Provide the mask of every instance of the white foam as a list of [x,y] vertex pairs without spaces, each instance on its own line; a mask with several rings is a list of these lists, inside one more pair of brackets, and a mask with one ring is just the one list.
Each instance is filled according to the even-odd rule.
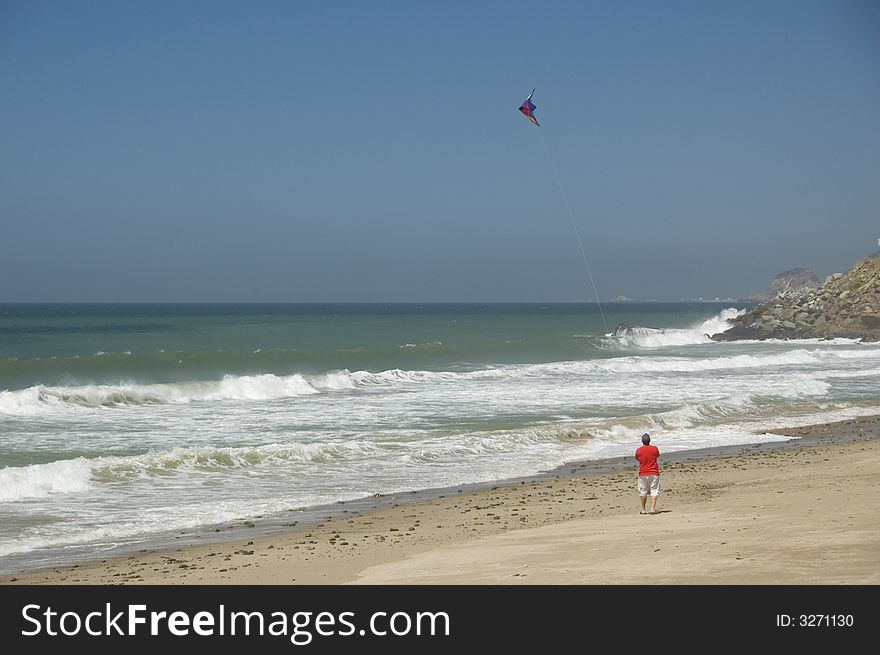
[[[763,370],[783,371],[786,367],[817,368],[814,377],[849,377],[849,371],[830,372],[822,369],[852,361],[872,362],[880,359],[880,348],[844,348],[825,345],[813,348],[799,348],[785,352],[723,356],[707,352],[705,357],[638,355],[580,361],[568,361],[526,365],[510,365],[464,372],[391,369],[379,372],[338,370],[316,375],[291,374],[283,376],[268,374],[246,376],[226,375],[220,380],[145,385],[141,384],[59,386],[37,386],[15,391],[0,391],[0,415],[25,416],[73,408],[123,407],[128,405],[183,404],[198,402],[257,401],[281,399],[362,388],[419,385],[454,385],[476,381],[524,380],[529,378],[587,376],[598,374],[687,373]],[[870,376],[874,373],[853,371],[852,377]]]
[[171,475],[186,476],[193,473],[229,472],[235,470],[253,470],[264,467],[341,462],[354,462],[367,459],[381,454],[382,449],[374,443],[354,440],[314,443],[278,443],[249,446],[227,447],[185,447],[153,451],[133,456],[105,456],[88,461],[94,481],[105,483],[126,480],[166,478]]
[[[271,400],[319,393],[319,389],[314,386],[303,376],[299,374],[284,376],[265,374],[252,376],[239,376],[227,375],[218,381],[199,381],[145,385],[140,384],[59,386],[36,386],[21,390],[0,392],[0,414],[25,416],[43,413],[61,408],[80,407],[90,408],[173,403],[184,403],[231,400]],[[325,388],[343,388],[345,375],[337,376],[329,374],[316,379]]]
[[880,359],[880,348],[871,350],[843,350],[828,348],[800,349],[780,353],[755,355],[745,354],[725,357],[711,356],[704,357],[644,356],[637,355],[595,360],[558,362],[517,367],[509,367],[505,369],[511,376],[522,375],[530,376],[583,374],[591,372],[633,373],[654,372],[695,372],[752,369],[780,368],[795,365],[826,365],[837,360],[867,360]]
[[271,374],[253,376],[238,376],[226,375],[220,383],[219,389],[201,396],[196,393],[191,396],[185,396],[185,402],[196,400],[267,400],[318,393],[317,389],[309,383],[304,376],[297,374],[285,376],[279,376]]
[[734,308],[728,308],[711,318],[703,321],[688,328],[663,328],[648,330],[641,332],[636,328],[634,334],[604,339],[602,346],[606,348],[618,349],[635,347],[646,348],[657,348],[712,343],[710,336],[725,331],[733,326],[732,320],[746,311]]
[[338,371],[333,371],[322,374],[309,377],[309,383],[318,390],[344,390],[353,389],[355,385],[352,375],[348,370],[342,370]]
[[80,492],[87,490],[91,483],[91,468],[87,459],[81,457],[74,459],[57,461],[44,464],[37,464],[20,467],[6,467],[0,470],[0,502],[6,502],[42,498],[52,494]]
[[35,414],[43,407],[44,403],[50,402],[48,399],[44,400],[41,396],[41,387],[31,387],[26,389],[13,391],[4,390],[0,392],[0,414],[16,416],[25,416]]
[[411,371],[399,369],[390,369],[379,372],[357,371],[351,374],[353,382],[359,386],[384,386],[398,384],[417,384],[456,381],[467,375],[453,372]]
[[846,371],[837,371],[819,372],[815,375],[820,378],[847,378],[845,379],[854,378],[876,377],[880,376],[880,368],[873,368],[859,371],[852,370]]

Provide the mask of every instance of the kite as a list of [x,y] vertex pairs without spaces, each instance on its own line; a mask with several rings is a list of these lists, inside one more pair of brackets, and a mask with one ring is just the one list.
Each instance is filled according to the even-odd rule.
[[533,90],[519,108],[519,109],[531,122],[540,127],[540,125],[533,114],[533,111],[537,108],[531,101],[532,96],[534,92],[534,88]]

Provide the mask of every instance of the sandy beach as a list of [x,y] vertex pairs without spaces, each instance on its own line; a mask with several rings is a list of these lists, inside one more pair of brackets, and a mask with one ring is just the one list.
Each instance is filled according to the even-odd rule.
[[[432,497],[356,514],[336,516],[316,524],[280,534],[133,555],[8,576],[0,580],[4,584],[702,584],[880,584],[880,513],[875,472],[880,468],[880,416],[785,430],[791,441],[660,455],[662,488],[656,515],[639,515],[635,461],[588,462],[533,479],[512,481],[474,490],[452,489]],[[662,435],[654,441],[663,453]]]

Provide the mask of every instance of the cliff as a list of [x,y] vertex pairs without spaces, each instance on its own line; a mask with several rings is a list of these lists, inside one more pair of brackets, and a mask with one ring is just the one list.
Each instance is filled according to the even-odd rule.
[[880,258],[877,253],[861,261],[847,273],[834,273],[818,289],[808,286],[795,290],[784,286],[773,299],[734,319],[734,326],[725,332],[711,335],[712,340],[721,341],[747,339],[770,339],[835,338],[859,338],[865,341],[880,341]]

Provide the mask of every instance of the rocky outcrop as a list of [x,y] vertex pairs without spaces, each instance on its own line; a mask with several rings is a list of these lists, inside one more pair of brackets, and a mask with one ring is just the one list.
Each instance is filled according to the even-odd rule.
[[732,329],[710,336],[718,341],[746,339],[791,339],[814,338],[859,338],[865,341],[880,341],[880,258],[876,254],[863,260],[847,273],[834,273],[819,288],[783,289],[771,300],[734,319]]

